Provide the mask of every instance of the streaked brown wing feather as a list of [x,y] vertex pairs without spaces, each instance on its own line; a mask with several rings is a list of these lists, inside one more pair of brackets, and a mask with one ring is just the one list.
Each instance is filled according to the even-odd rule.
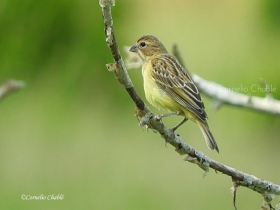
[[176,59],[167,54],[166,54],[155,57],[152,61],[151,60],[153,69],[152,76],[154,80],[171,98],[184,107],[193,113],[199,118],[203,121],[206,121],[207,116],[204,107],[202,100],[197,88],[188,74],[184,68],[180,65]]

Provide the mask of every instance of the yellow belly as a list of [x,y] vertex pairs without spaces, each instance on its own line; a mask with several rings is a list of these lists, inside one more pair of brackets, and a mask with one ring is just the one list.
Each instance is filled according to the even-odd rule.
[[184,116],[189,119],[193,121],[196,121],[196,116],[184,107],[179,104],[175,101],[163,90],[157,85],[150,75],[146,75],[150,72],[146,72],[142,69],[144,84],[144,89],[146,98],[149,103],[155,107],[160,110],[164,110],[175,113],[179,112]]
[[170,97],[168,96],[166,92],[159,87],[158,86],[153,80],[152,78],[148,78],[144,79],[144,89],[146,98],[150,104],[151,104],[155,107],[160,110],[166,110],[172,112],[181,112],[180,105],[176,102]]

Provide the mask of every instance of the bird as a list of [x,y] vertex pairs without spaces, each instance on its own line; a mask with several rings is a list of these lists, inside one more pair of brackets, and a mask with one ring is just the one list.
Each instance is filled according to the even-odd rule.
[[170,55],[163,44],[159,40],[159,39],[152,35],[144,35],[129,49],[130,51],[138,54],[143,62],[142,67],[142,72],[145,96],[148,102],[159,110],[165,110],[171,112],[165,114],[157,115],[158,119],[169,116],[182,116],[184,117],[183,121],[173,128],[172,127],[173,132],[189,119],[198,125],[203,135],[209,149],[219,151],[217,144],[210,130],[207,120],[207,116],[203,102],[197,87],[188,73],[177,60],[177,59]]

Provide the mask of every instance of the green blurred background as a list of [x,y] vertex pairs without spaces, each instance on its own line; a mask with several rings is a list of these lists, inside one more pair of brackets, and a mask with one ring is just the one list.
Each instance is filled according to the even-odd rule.
[[[183,157],[179,156],[170,145],[164,146],[164,140],[152,132],[147,133],[140,128],[134,114],[134,105],[125,91],[118,83],[112,74],[106,70],[105,64],[113,61],[105,42],[102,16],[98,1],[80,0],[24,0],[5,0],[0,2],[0,82],[10,78],[24,80],[27,86],[22,90],[9,96],[0,102],[0,157],[1,209],[232,209],[231,178],[212,171],[203,180],[203,171],[196,166],[183,161]],[[139,1],[117,0],[113,10],[115,33],[125,59],[122,46],[131,46],[142,34],[152,34],[157,36],[169,50],[176,41],[190,71],[230,88],[248,87],[245,93],[265,97],[262,91],[253,92],[250,87],[257,84],[260,77],[264,78],[267,83],[277,87],[273,97],[280,99],[280,58],[280,2],[273,0],[250,0],[240,1],[208,0],[204,1],[176,0],[163,2],[159,0],[143,0]],[[194,123],[188,122],[177,131],[188,143],[216,160],[261,178],[280,184],[279,149],[279,117],[224,105],[218,112],[212,108],[212,100],[203,95],[209,117],[209,123],[220,148],[220,155],[208,150],[199,129]],[[244,188],[239,188],[237,196],[237,204],[240,209],[259,209],[262,202],[262,196]],[[50,195],[64,194],[64,199],[60,201],[28,201],[20,199],[22,195]],[[131,70],[129,73],[138,92],[143,97],[141,70]],[[179,122],[180,118],[164,119],[167,126],[172,126]],[[277,196],[273,205],[279,200]]]

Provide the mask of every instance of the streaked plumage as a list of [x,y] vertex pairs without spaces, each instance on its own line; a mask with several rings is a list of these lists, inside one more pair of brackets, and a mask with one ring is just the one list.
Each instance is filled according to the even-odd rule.
[[145,35],[138,40],[136,44],[131,47],[130,51],[138,53],[143,60],[142,72],[143,76],[145,94],[148,101],[154,106],[159,109],[169,110],[169,111],[178,113],[186,118],[196,122],[199,126],[205,138],[207,145],[210,149],[214,149],[219,152],[217,145],[207,123],[207,115],[204,108],[204,104],[197,88],[185,69],[181,66],[177,60],[169,54],[163,44],[155,37],[151,35]]

